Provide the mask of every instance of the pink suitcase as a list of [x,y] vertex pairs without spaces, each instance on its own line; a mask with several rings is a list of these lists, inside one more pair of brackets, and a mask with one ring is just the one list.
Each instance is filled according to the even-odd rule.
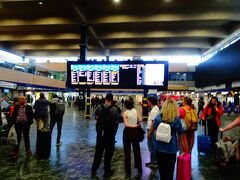
[[191,155],[188,153],[184,153],[180,155],[179,155],[177,159],[177,173],[176,180],[190,180],[191,178]]

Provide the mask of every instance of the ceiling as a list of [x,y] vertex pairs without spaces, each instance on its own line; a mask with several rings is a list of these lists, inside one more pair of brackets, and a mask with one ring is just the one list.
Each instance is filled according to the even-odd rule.
[[130,56],[157,55],[200,55],[205,52],[235,31],[240,27],[240,0],[123,0],[119,3],[113,3],[113,0],[43,0],[41,5],[39,0],[0,0],[0,47],[11,52],[16,52],[20,55],[27,56],[79,56],[80,52],[79,47],[81,36],[81,30],[84,25],[87,27],[88,39],[88,56],[104,56],[108,48],[111,56],[115,55]]

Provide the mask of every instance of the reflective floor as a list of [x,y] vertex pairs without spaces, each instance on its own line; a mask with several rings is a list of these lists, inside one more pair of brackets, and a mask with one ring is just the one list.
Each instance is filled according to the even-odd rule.
[[[21,145],[19,158],[14,160],[11,156],[11,152],[13,148],[12,145],[0,143],[0,179],[45,179],[67,179],[91,179],[91,167],[94,153],[96,132],[95,131],[95,119],[88,120],[84,119],[84,112],[79,111],[73,107],[68,107],[64,117],[62,133],[62,145],[59,149],[55,146],[56,140],[56,126],[52,135],[52,145],[50,159],[42,160],[37,158],[35,154],[36,134],[36,126],[32,125],[30,134],[31,140],[31,148],[33,152],[33,157],[26,157],[24,149],[24,145],[23,140]],[[240,168],[236,170],[235,169],[227,170],[219,169],[214,165],[212,157],[204,156],[198,156],[195,143],[194,149],[192,155],[192,180],[218,180],[229,179],[234,180],[240,179]],[[112,167],[114,171],[114,175],[110,179],[125,179],[124,166],[124,157],[122,141],[123,124],[120,124],[116,137],[116,147],[112,163]],[[158,171],[143,167],[143,173],[141,177],[137,177],[137,171],[133,171],[131,179],[159,179]],[[149,155],[146,143],[146,138],[141,144],[141,150],[143,165],[149,161]],[[237,116],[232,115],[231,117],[224,116],[222,119],[224,125],[230,122]],[[223,135],[231,135],[235,137],[240,137],[237,133],[240,129],[237,128]],[[101,166],[98,171],[96,179],[103,179],[103,167]],[[202,134],[202,129],[200,125],[197,133]]]

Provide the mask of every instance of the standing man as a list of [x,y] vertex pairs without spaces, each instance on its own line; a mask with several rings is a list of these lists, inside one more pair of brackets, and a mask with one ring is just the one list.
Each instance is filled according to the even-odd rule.
[[150,168],[154,168],[154,169],[158,167],[157,163],[156,154],[153,141],[154,140],[153,131],[153,120],[154,122],[157,116],[160,112],[158,106],[157,98],[153,97],[148,97],[147,104],[148,102],[148,106],[151,110],[149,114],[148,120],[147,123],[147,127],[148,139],[147,141],[148,147],[150,154],[150,162],[146,163],[145,162],[145,166]]
[[[65,110],[65,105],[63,101],[64,100],[59,99],[57,95],[55,94],[54,94],[50,104],[50,127],[51,133],[53,129],[56,123],[57,123],[57,137],[56,146],[60,147],[62,144],[61,140],[60,142],[61,136],[61,131],[62,127],[63,117]],[[62,110],[58,110],[56,109],[60,106],[56,103],[61,103],[61,106],[63,106],[63,108]]]
[[15,147],[13,156],[16,158],[18,156],[19,148],[21,140],[22,133],[23,131],[23,134],[25,145],[26,154],[29,156],[33,155],[32,154],[30,147],[29,133],[31,124],[33,123],[33,111],[32,106],[26,104],[26,97],[24,96],[20,96],[18,99],[19,103],[14,108],[14,110],[12,116],[13,124],[15,124],[15,128],[17,135],[17,140],[18,144]]
[[96,145],[94,159],[92,167],[92,176],[95,176],[97,170],[100,166],[104,150],[105,150],[104,159],[104,177],[106,178],[110,177],[113,173],[113,171],[111,168],[111,160],[113,156],[115,145],[115,131],[116,123],[118,123],[118,118],[119,116],[118,111],[116,107],[111,105],[113,100],[113,96],[111,93],[107,93],[105,100],[105,103],[103,104],[98,105],[95,112],[96,116],[96,122],[97,120],[96,126],[97,136],[96,141]]
[[42,120],[44,125],[43,124],[43,128],[48,129],[49,127],[49,123],[48,108],[49,102],[50,101],[46,100],[44,93],[40,93],[40,98],[36,100],[36,101],[33,107],[35,110],[36,117],[35,118],[39,124],[39,120]]

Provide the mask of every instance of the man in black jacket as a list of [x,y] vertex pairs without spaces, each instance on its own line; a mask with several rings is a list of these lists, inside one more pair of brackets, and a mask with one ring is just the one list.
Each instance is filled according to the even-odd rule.
[[96,145],[94,159],[92,167],[92,176],[95,176],[97,170],[100,166],[102,157],[105,149],[104,160],[104,176],[105,178],[109,178],[113,173],[112,169],[111,168],[111,160],[113,156],[115,147],[115,128],[118,121],[119,116],[118,111],[116,107],[111,105],[113,100],[113,95],[109,93],[106,96],[104,104],[98,105],[95,111],[96,117],[96,122],[97,120],[96,126],[97,136],[96,141]]
[[33,123],[33,111],[32,106],[26,104],[26,97],[24,96],[20,96],[19,99],[19,104],[15,106],[12,117],[13,121],[13,123],[15,126],[16,131],[17,135],[17,139],[18,143],[15,147],[13,156],[16,157],[18,156],[18,153],[21,140],[22,132],[23,132],[24,139],[26,151],[26,154],[29,156],[33,155],[32,154],[30,147],[29,133],[31,124]]

